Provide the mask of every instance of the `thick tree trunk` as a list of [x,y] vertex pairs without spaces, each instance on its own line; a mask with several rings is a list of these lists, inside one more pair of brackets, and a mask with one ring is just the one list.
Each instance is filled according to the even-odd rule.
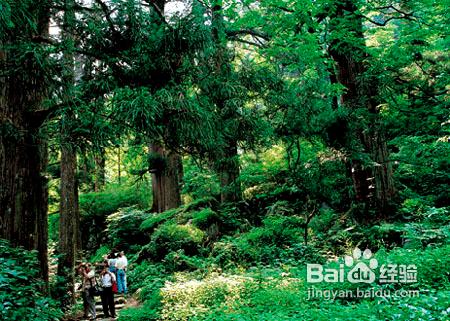
[[1,68],[0,77],[0,145],[0,238],[9,239],[14,246],[21,246],[29,250],[37,250],[41,275],[44,280],[48,282],[47,231],[48,227],[47,218],[47,180],[44,174],[47,162],[46,142],[40,137],[39,129],[44,120],[39,110],[46,93],[45,76],[44,71],[33,54],[25,54],[19,46],[23,46],[23,41],[29,41],[36,36],[44,36],[48,33],[49,13],[46,1],[38,1],[26,12],[36,24],[35,28],[15,22],[17,26],[9,31],[6,42],[0,43],[0,64]]
[[64,281],[66,291],[61,298],[63,306],[75,303],[75,288],[74,290],[75,277],[74,270],[77,256],[79,241],[79,219],[77,167],[77,157],[76,148],[71,138],[71,129],[76,120],[75,115],[72,109],[71,101],[75,84],[75,68],[73,51],[74,47],[74,39],[72,31],[75,21],[75,14],[73,8],[74,0],[65,0],[65,6],[63,32],[63,36],[67,44],[67,48],[64,54],[64,77],[65,93],[63,100],[67,107],[65,112],[61,119],[61,173],[60,196],[60,213],[59,236],[59,255],[58,274]]
[[352,178],[355,192],[356,200],[365,204],[366,211],[372,208],[381,213],[386,214],[391,200],[395,194],[391,166],[386,142],[379,119],[377,107],[379,105],[378,98],[378,87],[375,79],[368,79],[365,65],[367,57],[361,19],[357,17],[355,13],[357,9],[352,1],[337,1],[335,10],[329,23],[340,32],[343,25],[348,32],[354,35],[360,43],[353,39],[336,39],[331,43],[329,51],[337,66],[337,79],[346,88],[341,98],[341,104],[350,109],[365,108],[372,124],[367,128],[359,128],[356,134],[362,149],[352,154],[366,153],[370,158],[370,162],[364,162],[360,159],[351,156],[348,166],[349,174]]
[[150,149],[154,159],[158,159],[151,170],[152,174],[152,184],[153,202],[152,211],[157,212],[163,212],[170,209],[179,207],[181,204],[181,195],[180,188],[181,184],[180,179],[182,171],[182,163],[180,155],[174,152],[167,151],[164,147],[159,144],[152,144]]
[[23,124],[3,122],[2,126],[12,126],[18,130],[22,129],[23,137],[14,137],[0,136],[0,237],[11,241],[13,246],[21,246],[29,250],[37,250],[40,261],[42,276],[47,281],[48,270],[47,263],[47,180],[43,174],[46,164],[46,145],[38,136],[37,130],[28,128]]
[[78,188],[76,176],[77,162],[76,151],[73,146],[63,144],[61,150],[61,189],[60,212],[59,241],[59,254],[61,255],[58,266],[58,275],[65,278],[65,283],[67,288],[69,303],[74,303],[74,269],[76,262],[78,248],[79,228]]

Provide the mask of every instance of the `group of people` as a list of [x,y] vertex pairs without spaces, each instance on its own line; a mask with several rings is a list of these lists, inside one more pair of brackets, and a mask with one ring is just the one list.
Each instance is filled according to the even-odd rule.
[[[116,318],[114,295],[116,293],[127,294],[126,274],[128,263],[123,251],[119,252],[114,249],[110,254],[105,256],[103,262],[93,267],[90,263],[81,263],[77,268],[77,272],[81,277],[82,281],[81,284],[84,312],[84,317],[96,320],[95,296],[100,295],[101,299],[104,316],[107,318],[111,317]],[[100,281],[98,283],[95,272],[97,266],[100,271]]]

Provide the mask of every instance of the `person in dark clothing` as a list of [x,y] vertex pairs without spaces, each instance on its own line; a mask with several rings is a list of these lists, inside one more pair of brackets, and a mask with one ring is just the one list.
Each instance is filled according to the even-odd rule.
[[111,317],[116,318],[115,311],[115,305],[114,298],[113,285],[116,281],[116,277],[113,273],[109,271],[108,267],[104,267],[101,273],[101,279],[103,290],[101,298],[102,302],[102,306],[105,317]]
[[94,286],[95,282],[95,271],[91,267],[90,263],[81,263],[77,268],[78,273],[82,278],[82,282],[81,287],[83,291],[82,293],[84,312],[84,317],[88,317],[89,313],[91,316],[91,320],[95,320],[96,318],[95,301],[95,297],[91,293],[90,288]]

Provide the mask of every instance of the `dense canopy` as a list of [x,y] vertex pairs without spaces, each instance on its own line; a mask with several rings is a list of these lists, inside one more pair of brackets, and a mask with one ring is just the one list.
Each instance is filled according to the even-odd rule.
[[[1,320],[80,320],[79,278],[74,268],[81,262],[100,263],[107,254],[124,251],[130,263],[126,272],[130,291],[127,303],[120,305],[119,320],[447,320],[450,284],[450,95],[450,8],[445,0],[261,0],[0,0],[0,299]],[[364,266],[372,281],[337,280],[331,274],[316,282],[311,281],[311,273],[320,277],[325,270],[348,274]],[[402,279],[392,280],[392,265]]]

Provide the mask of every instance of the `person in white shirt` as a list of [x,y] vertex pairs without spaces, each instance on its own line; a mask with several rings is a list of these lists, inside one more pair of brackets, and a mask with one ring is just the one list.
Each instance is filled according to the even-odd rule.
[[102,304],[103,312],[106,318],[110,317],[114,318],[116,317],[115,312],[115,307],[114,296],[113,285],[116,281],[116,277],[113,273],[109,271],[108,267],[105,266],[101,273],[101,278],[103,290],[101,298]]
[[115,265],[117,260],[117,253],[112,253],[108,255],[107,260],[110,272],[116,273],[116,269]]
[[116,261],[115,264],[117,276],[117,280],[118,292],[126,294],[127,293],[126,276],[126,271],[128,263],[123,251],[119,252],[119,256]]

